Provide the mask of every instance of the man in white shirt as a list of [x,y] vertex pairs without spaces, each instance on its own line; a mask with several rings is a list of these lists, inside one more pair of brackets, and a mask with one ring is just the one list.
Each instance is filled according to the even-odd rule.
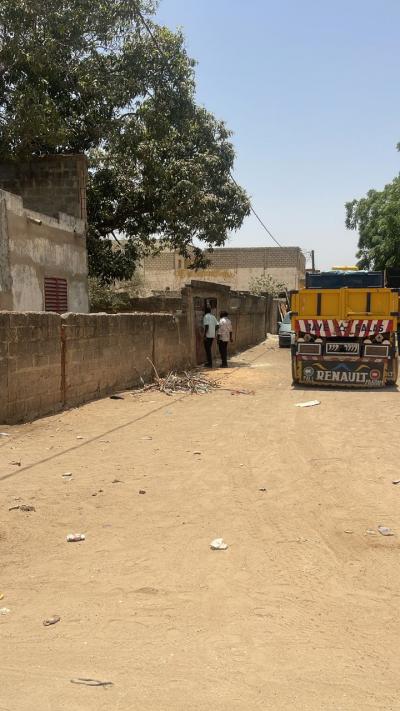
[[206,306],[205,313],[203,318],[204,334],[204,345],[206,353],[207,361],[206,366],[212,369],[212,349],[214,341],[218,327],[218,322],[215,316],[211,312],[211,308]]
[[228,367],[227,358],[228,347],[228,343],[233,341],[232,334],[232,324],[230,320],[226,311],[222,311],[220,314],[219,328],[218,333],[218,343],[221,359],[221,367],[225,368]]

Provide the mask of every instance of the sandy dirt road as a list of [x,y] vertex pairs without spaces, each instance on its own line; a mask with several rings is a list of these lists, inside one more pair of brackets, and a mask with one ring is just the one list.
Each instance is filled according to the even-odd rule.
[[[225,386],[253,388],[255,395],[232,395],[226,390],[203,396],[166,397],[158,393],[125,396],[125,400],[104,400],[30,424],[2,429],[11,435],[0,439],[1,518],[0,523],[0,591],[9,613],[0,617],[0,711],[267,711],[400,711],[399,673],[400,621],[400,487],[391,483],[400,476],[398,457],[400,394],[396,391],[292,390],[288,355],[271,340],[237,357],[237,368],[223,373]],[[114,682],[112,687],[96,688],[71,684],[76,676]],[[230,545],[227,551],[210,551],[209,543],[219,535]],[[317,396],[322,401],[319,407],[299,410],[294,404]],[[85,532],[86,542],[66,543],[67,533]],[[397,535],[386,538],[375,532],[380,524],[392,527]],[[59,624],[44,628],[42,621],[55,613],[61,616]],[[8,511],[20,503],[35,505],[36,512]],[[61,475],[73,472],[69,481]]]

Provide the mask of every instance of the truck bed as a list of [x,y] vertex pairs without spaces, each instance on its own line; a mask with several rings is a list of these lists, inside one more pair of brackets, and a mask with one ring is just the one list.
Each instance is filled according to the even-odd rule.
[[314,289],[303,289],[292,295],[292,306],[293,320],[308,320],[325,319],[346,321],[351,320],[386,320],[390,319],[393,323],[390,330],[395,330],[397,326],[397,316],[399,308],[399,297],[398,293],[387,288],[372,288],[364,289],[360,288],[322,289],[312,288]]

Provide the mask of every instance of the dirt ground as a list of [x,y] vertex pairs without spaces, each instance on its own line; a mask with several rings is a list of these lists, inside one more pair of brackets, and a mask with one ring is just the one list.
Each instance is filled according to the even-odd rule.
[[[0,711],[263,711],[400,711],[399,682],[400,604],[400,487],[391,483],[400,476],[398,463],[400,403],[398,390],[371,391],[292,389],[288,350],[278,350],[275,338],[239,356],[230,371],[218,371],[228,389],[201,396],[167,397],[159,393],[126,394],[123,400],[106,399],[26,425],[0,428],[11,436],[0,438],[1,519],[0,524],[0,604],[11,611],[1,617]],[[92,687],[70,683],[76,677],[114,682],[110,687]],[[225,551],[211,551],[210,542],[221,535],[230,547]],[[66,543],[66,535],[75,532],[87,534],[84,543]],[[301,410],[294,404],[317,397],[321,406]],[[231,395],[229,387],[254,388],[255,395]],[[376,532],[379,524],[394,528],[396,536],[386,538]],[[57,613],[62,620],[53,626],[43,627],[43,620]],[[36,512],[8,511],[19,504],[34,505]]]

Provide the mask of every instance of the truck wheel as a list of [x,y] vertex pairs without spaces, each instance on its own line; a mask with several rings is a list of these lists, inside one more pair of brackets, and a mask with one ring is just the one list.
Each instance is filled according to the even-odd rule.
[[393,362],[393,375],[392,379],[386,381],[387,386],[392,386],[396,385],[398,376],[398,371],[399,367],[398,358],[396,357]]
[[293,384],[297,384],[298,383],[297,366],[296,361],[293,357],[291,362],[292,376],[292,382]]

